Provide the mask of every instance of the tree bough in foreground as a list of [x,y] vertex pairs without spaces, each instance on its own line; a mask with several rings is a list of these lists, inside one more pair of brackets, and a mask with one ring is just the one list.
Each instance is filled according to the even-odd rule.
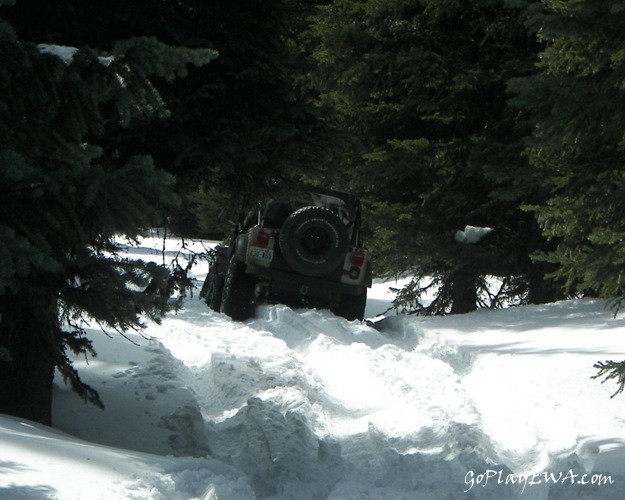
[[[119,258],[118,238],[135,239],[161,220],[162,211],[177,204],[173,177],[158,169],[148,155],[125,156],[109,141],[116,133],[167,117],[169,113],[153,82],[159,80],[166,82],[184,74],[187,64],[202,66],[217,56],[213,50],[171,47],[150,38],[137,38],[119,42],[105,59],[92,48],[44,47],[19,39],[14,30],[0,18],[0,248],[0,412],[51,424],[52,380],[56,367],[85,400],[102,405],[97,392],[82,383],[66,352],[94,354],[85,330],[88,321],[122,332],[131,329],[142,329],[144,319],[158,320],[168,309],[168,292],[174,285],[166,268],[150,263]],[[156,293],[144,292],[151,282]]]

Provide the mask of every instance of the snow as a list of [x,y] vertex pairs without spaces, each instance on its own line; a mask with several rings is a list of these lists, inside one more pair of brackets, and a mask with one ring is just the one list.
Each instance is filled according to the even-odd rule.
[[[129,340],[92,331],[97,358],[74,360],[83,379],[99,391],[107,407],[103,410],[84,404],[58,379],[55,386],[52,429],[12,417],[0,416],[0,499],[251,499],[255,498],[310,499],[594,498],[623,498],[625,488],[625,396],[611,397],[617,386],[592,379],[594,362],[625,359],[625,315],[614,315],[601,300],[578,300],[444,317],[383,316],[393,298],[389,289],[403,283],[376,281],[369,297],[366,316],[379,319],[374,328],[359,322],[349,322],[323,310],[293,310],[281,305],[261,305],[255,318],[240,324],[208,309],[196,296],[187,298],[182,311],[148,327],[144,336],[129,332]],[[128,250],[130,255],[157,260],[172,258],[179,240],[169,238],[167,250],[155,236]],[[203,260],[193,268],[199,286],[208,270]],[[197,252],[211,247],[207,242],[186,242]],[[612,484],[581,484],[609,480]]]
[[455,240],[459,243],[465,243],[474,244],[480,241],[483,237],[492,232],[492,228],[486,227],[479,227],[467,225],[464,230],[458,230],[455,235]]
[[[41,53],[49,54],[60,59],[62,61],[67,65],[71,65],[75,56],[79,49],[75,47],[51,44],[38,44],[37,47]],[[112,56],[98,56],[99,63],[107,67],[116,59]],[[121,76],[117,75],[120,79]]]
[[41,53],[49,54],[58,58],[62,60],[66,65],[70,65],[73,61],[73,59],[78,50],[76,47],[72,47],[59,45],[49,44],[38,44],[37,47]]

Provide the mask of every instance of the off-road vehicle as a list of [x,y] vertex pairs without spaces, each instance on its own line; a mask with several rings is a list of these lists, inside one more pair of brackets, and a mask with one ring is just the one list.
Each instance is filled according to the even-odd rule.
[[282,303],[294,308],[305,307],[328,309],[349,320],[363,319],[368,289],[372,281],[372,270],[362,238],[360,223],[361,205],[359,199],[351,195],[323,188],[299,186],[289,192],[287,197],[280,197],[264,200],[238,224],[230,245],[218,245],[213,251],[208,274],[201,291],[200,296],[212,310],[223,312],[235,320],[242,321],[253,316],[257,303]]

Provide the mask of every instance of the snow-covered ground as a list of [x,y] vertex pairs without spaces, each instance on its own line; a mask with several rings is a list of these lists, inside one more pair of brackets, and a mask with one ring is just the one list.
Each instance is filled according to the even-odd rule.
[[[376,329],[317,310],[294,310],[281,306],[260,306],[256,318],[240,324],[207,309],[197,296],[187,299],[184,310],[147,329],[145,337],[130,333],[131,341],[92,330],[98,357],[75,362],[83,379],[99,391],[107,407],[104,411],[84,404],[59,380],[56,385],[52,429],[15,418],[0,416],[0,499],[164,499],[328,498],[332,499],[625,498],[625,396],[610,398],[617,386],[592,379],[594,362],[625,359],[625,315],[613,316],[602,301],[582,300],[437,318],[386,316]],[[370,293],[367,315],[374,318],[390,306],[392,283],[376,283]],[[158,260],[161,243],[149,239],[130,253]],[[201,262],[193,269],[200,285],[208,267]]]

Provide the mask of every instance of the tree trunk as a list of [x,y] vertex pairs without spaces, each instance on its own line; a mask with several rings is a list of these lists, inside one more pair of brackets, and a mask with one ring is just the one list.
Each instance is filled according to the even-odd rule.
[[546,273],[541,265],[536,264],[531,267],[529,275],[529,286],[527,300],[530,304],[542,304],[554,302],[562,297],[562,289],[552,280],[545,279],[545,275]]
[[52,391],[59,332],[56,305],[53,297],[30,294],[6,294],[0,302],[0,344],[7,349],[11,357],[10,361],[0,361],[0,412],[46,424],[51,426]]
[[477,289],[476,284],[477,278],[474,272],[466,268],[455,271],[451,276],[451,295],[452,303],[451,314],[461,314],[471,312],[477,310]]

